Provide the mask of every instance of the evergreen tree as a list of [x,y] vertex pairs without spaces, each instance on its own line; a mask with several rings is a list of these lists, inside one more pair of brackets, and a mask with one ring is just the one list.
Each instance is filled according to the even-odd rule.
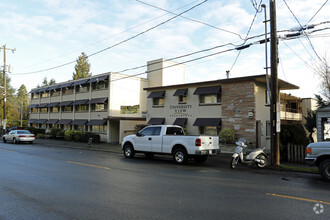
[[88,61],[88,57],[83,51],[82,53],[78,58],[76,61],[75,70],[75,72],[73,74],[73,80],[79,79],[81,78],[85,78],[91,76],[90,69],[90,65]]
[[29,117],[29,112],[28,108],[29,104],[29,95],[27,90],[24,84],[22,84],[18,90],[17,93],[17,100],[20,105],[20,109],[22,108],[21,114],[22,112],[22,118],[23,120],[27,120]]

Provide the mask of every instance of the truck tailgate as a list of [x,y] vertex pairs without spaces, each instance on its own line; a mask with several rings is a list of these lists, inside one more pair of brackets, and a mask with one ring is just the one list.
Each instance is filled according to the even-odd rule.
[[203,136],[199,137],[201,138],[201,147],[200,145],[199,149],[204,150],[220,149],[219,148],[219,138],[215,136]]

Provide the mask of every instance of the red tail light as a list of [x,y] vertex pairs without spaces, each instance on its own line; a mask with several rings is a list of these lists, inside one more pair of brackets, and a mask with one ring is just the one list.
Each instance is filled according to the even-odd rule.
[[195,140],[195,146],[196,146],[200,147],[201,145],[201,139],[199,138]]
[[19,135],[19,137],[27,137],[24,135]]
[[35,137],[35,135],[30,135],[30,137]]

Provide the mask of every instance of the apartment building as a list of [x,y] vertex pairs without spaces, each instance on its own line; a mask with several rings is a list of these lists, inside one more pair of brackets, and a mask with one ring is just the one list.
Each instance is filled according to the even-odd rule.
[[[221,129],[226,128],[234,128],[237,138],[244,137],[247,139],[248,143],[254,146],[264,146],[270,149],[270,107],[267,95],[265,75],[251,76],[193,83],[181,84],[165,86],[158,86],[146,88],[147,94],[147,124],[174,124],[184,126],[189,134],[194,135],[218,135]],[[297,89],[300,87],[279,79],[279,90],[284,90]]]

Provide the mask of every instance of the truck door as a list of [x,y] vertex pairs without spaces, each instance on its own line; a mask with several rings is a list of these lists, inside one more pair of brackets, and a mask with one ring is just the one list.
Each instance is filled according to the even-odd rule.
[[139,132],[139,135],[136,136],[135,141],[135,150],[140,151],[151,151],[151,137],[153,133],[154,128],[152,127],[148,127]]
[[151,138],[151,144],[152,152],[162,152],[162,143],[163,145],[162,140],[163,138],[161,134],[160,135],[161,131],[161,127],[155,127],[153,135]]

